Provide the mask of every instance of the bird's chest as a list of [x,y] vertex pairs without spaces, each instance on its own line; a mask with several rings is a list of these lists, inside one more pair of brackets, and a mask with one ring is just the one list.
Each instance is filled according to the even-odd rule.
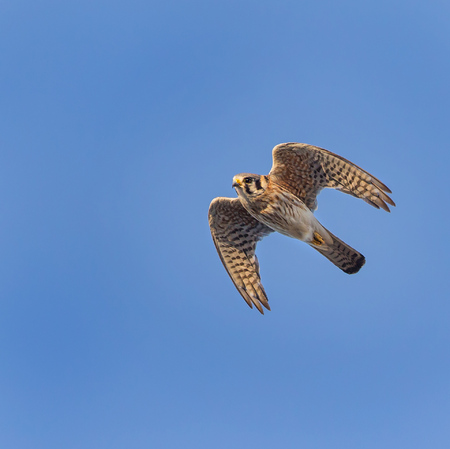
[[307,208],[305,204],[294,195],[289,192],[281,191],[273,192],[263,201],[255,202],[249,211],[256,219],[265,224],[274,230],[288,236],[303,240],[309,239],[313,231],[313,225],[316,220],[312,212]]

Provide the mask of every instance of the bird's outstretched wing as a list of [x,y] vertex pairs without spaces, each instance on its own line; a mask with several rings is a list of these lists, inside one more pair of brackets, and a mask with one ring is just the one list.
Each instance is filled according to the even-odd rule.
[[269,175],[276,183],[286,188],[304,201],[311,210],[317,209],[317,202],[316,197],[323,188],[333,188],[361,199],[375,207],[390,211],[388,205],[396,206],[387,193],[392,193],[390,189],[376,178],[351,162],[329,151],[315,146],[299,143],[284,143],[273,147],[273,165]]
[[250,307],[254,304],[259,311],[263,313],[262,305],[270,310],[267,297],[260,280],[258,259],[255,254],[256,243],[264,237],[274,231],[251,216],[244,208],[238,198],[215,198],[211,203],[209,210],[209,223],[213,240],[221,260],[228,273],[239,292]]

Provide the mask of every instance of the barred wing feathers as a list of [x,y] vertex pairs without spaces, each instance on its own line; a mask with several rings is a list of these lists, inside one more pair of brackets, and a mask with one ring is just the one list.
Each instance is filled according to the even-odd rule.
[[346,159],[331,152],[315,146],[299,143],[283,143],[273,148],[273,165],[269,175],[277,183],[289,190],[302,200],[313,212],[317,207],[317,196],[323,188],[333,188],[362,199],[369,204],[375,207],[390,211],[388,205],[395,206],[395,204],[387,194],[392,192],[386,185],[372,175]]
[[258,258],[254,255],[257,242],[274,231],[251,216],[244,208],[238,198],[219,198],[212,200],[209,210],[209,223],[212,236],[215,246],[222,262],[237,289],[249,306],[253,305],[263,314],[262,305],[270,311],[267,297],[260,279]]

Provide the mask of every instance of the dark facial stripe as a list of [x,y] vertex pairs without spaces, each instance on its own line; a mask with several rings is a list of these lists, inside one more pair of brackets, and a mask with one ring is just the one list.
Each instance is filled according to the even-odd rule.
[[245,183],[244,184],[244,188],[248,196],[249,194],[250,196],[250,192],[251,193],[249,188],[249,184]]
[[260,178],[257,178],[255,181],[255,185],[257,190],[260,190],[261,188],[261,183]]

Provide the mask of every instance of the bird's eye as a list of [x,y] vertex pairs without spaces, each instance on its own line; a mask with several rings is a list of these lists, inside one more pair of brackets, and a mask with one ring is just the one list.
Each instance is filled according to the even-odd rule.
[[244,178],[244,182],[247,184],[250,184],[252,182],[252,178],[248,177],[246,178]]

